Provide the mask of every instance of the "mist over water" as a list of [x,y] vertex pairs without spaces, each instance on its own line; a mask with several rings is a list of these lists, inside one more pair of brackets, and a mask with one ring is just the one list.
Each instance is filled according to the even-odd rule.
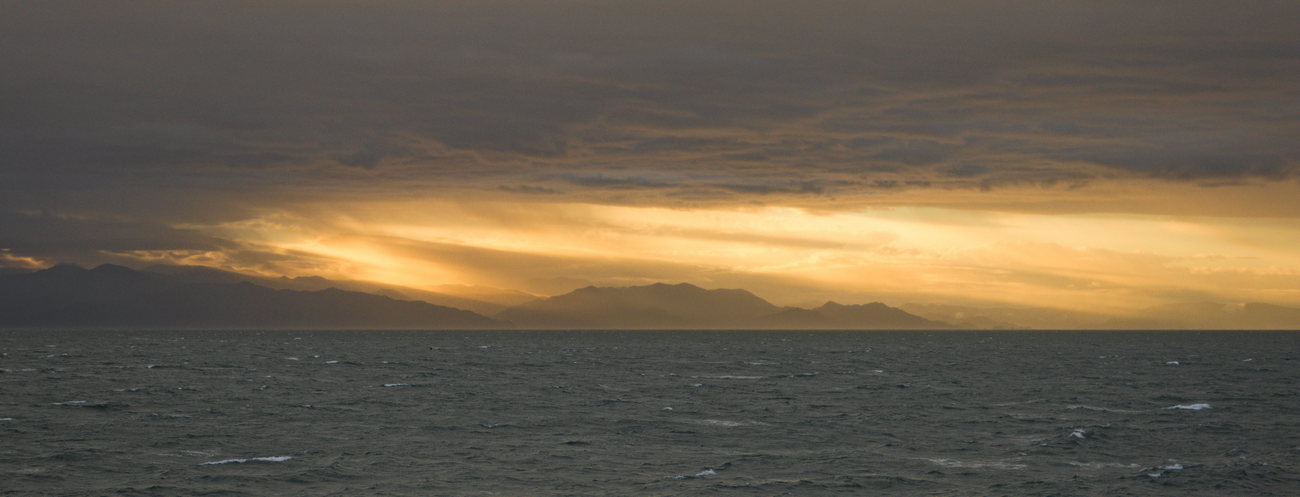
[[926,332],[766,331],[576,332],[563,331],[385,332],[13,332],[0,332],[0,495],[975,495],[1289,496],[1300,492],[1300,332]]

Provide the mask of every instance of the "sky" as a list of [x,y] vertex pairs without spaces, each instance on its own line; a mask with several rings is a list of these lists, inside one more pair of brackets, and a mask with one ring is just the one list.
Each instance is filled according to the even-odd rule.
[[781,304],[884,301],[1036,306],[1114,312],[1173,302],[1263,302],[1300,307],[1300,8],[1294,1],[784,1],[750,0],[636,1],[84,1],[0,2],[0,267],[40,268],[57,263],[196,264],[261,274],[361,279],[425,288],[448,284],[491,286],[549,295],[584,286],[687,282],[710,288],[745,288]]

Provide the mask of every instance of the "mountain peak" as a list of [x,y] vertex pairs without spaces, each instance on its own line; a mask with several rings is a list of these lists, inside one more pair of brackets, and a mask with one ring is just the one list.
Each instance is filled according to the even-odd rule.
[[88,270],[74,263],[60,263],[40,271],[40,273],[53,274],[74,274],[88,271]]
[[130,274],[138,272],[125,266],[106,263],[98,266],[91,270],[92,273],[103,274]]
[[550,328],[704,328],[737,327],[741,323],[779,311],[777,307],[747,291],[741,290],[705,289],[689,283],[670,284],[661,282],[640,286],[616,287],[586,287],[572,292],[525,304],[504,311],[497,316],[527,327]]
[[118,265],[105,264],[89,270],[73,265],[60,265],[40,272],[0,278],[0,327],[76,327],[93,328],[116,327],[171,328],[411,328],[418,329],[451,328],[456,329],[499,328],[507,325],[472,312],[421,302],[400,301],[377,295],[336,289],[321,291],[274,290],[251,282],[191,281],[189,275],[139,271]]

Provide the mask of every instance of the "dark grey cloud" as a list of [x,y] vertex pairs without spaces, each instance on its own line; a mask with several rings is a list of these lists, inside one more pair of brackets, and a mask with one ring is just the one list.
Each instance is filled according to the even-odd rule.
[[664,180],[648,177],[606,175],[601,173],[593,173],[589,174],[566,174],[559,176],[564,180],[572,184],[582,186],[590,186],[614,189],[665,188],[681,186]]
[[101,263],[113,259],[113,253],[135,251],[220,251],[234,248],[234,243],[194,231],[174,228],[163,224],[107,218],[73,218],[55,215],[45,212],[0,212],[0,245],[9,254],[22,257],[31,257],[90,264]]
[[[486,2],[87,2],[0,2],[0,190],[7,208],[103,209],[155,220],[282,201],[284,192],[410,191],[413,183],[428,188],[476,188],[508,193],[612,191],[619,202],[641,190],[664,199],[710,196],[743,202],[766,193],[831,197],[902,188],[993,188],[1005,184],[1077,184],[1098,178],[1150,177],[1176,181],[1274,180],[1296,176],[1300,152],[1294,144],[1300,118],[1300,38],[1293,26],[1300,12],[1296,2],[1120,1],[770,1],[766,0]],[[205,206],[224,194],[245,195],[245,201]]]

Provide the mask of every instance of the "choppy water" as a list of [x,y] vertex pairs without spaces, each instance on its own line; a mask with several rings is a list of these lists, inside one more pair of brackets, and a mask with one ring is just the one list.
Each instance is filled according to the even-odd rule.
[[539,332],[0,332],[0,494],[7,495],[941,495],[1117,495],[1300,496],[1300,332]]

